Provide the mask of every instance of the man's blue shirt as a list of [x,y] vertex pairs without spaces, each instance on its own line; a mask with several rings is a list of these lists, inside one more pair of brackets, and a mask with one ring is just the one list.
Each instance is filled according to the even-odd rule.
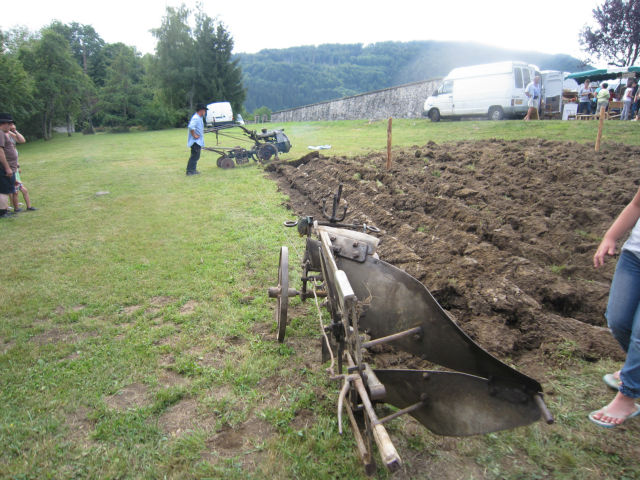
[[[187,146],[190,148],[195,142],[202,147],[204,147],[204,124],[203,119],[196,112],[192,117],[189,123],[188,128],[188,141]],[[200,137],[197,139],[194,138],[191,133],[192,129]]]

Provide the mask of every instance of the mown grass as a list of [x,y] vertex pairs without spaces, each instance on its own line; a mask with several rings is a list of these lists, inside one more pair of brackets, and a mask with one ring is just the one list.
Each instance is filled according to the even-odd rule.
[[[215,155],[203,151],[199,177],[184,177],[187,153],[184,130],[61,137],[27,144],[20,148],[23,178],[38,209],[0,222],[6,254],[0,300],[0,478],[363,478],[350,433],[338,436],[335,414],[337,386],[327,380],[319,359],[317,320],[311,308],[294,299],[290,307],[291,323],[284,346],[275,341],[271,304],[265,290],[276,281],[279,245],[289,245],[292,284],[297,277],[302,241],[281,223],[291,217],[275,184],[254,165],[224,171],[215,167]],[[605,403],[611,396],[599,378],[617,367],[611,362],[585,363],[569,346],[553,354],[558,367],[541,378],[557,422],[467,439],[435,437],[406,418],[389,425],[406,464],[430,478],[481,478],[640,478],[638,425],[611,432],[592,426],[585,413]],[[422,120],[394,120],[394,144],[398,147],[471,138],[518,138],[534,136],[564,140],[593,141],[593,122],[454,122],[435,124]],[[306,145],[333,144],[329,154],[351,155],[385,147],[387,122],[320,122],[284,125],[295,147],[288,159],[307,153]],[[603,139],[637,143],[636,124],[609,123]]]
[[[497,138],[511,140],[526,138],[534,138],[595,144],[599,122],[593,121],[568,121],[552,120],[525,122],[520,120],[495,122],[485,121],[443,121],[435,123],[425,119],[392,119],[392,137],[394,147],[409,147],[415,145],[421,146],[430,141],[438,143],[453,141]],[[322,153],[338,155],[352,155],[387,149],[387,120],[369,121],[351,121],[291,123],[276,124],[284,127],[286,133],[295,139],[292,153],[297,156],[306,153],[308,146],[330,144],[333,148]],[[622,122],[613,120],[605,122],[601,148],[606,148],[606,143],[640,144],[640,126],[635,122]]]

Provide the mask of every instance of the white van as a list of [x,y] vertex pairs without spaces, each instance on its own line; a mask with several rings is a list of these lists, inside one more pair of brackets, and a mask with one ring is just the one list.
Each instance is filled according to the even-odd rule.
[[493,120],[500,120],[508,116],[525,116],[528,109],[526,96],[524,92],[525,88],[538,72],[538,67],[523,62],[510,61],[464,67],[454,69],[446,76],[436,92],[425,101],[423,115],[436,122],[445,117],[460,118],[464,116],[486,116]]
[[207,126],[213,126],[233,123],[233,114],[231,104],[228,102],[216,102],[207,105],[207,108],[205,120]]

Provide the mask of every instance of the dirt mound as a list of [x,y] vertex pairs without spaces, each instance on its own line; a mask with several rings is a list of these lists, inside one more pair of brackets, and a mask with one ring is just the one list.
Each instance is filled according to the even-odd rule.
[[343,195],[349,206],[348,220],[374,224],[382,230],[379,252],[381,258],[403,269],[421,281],[467,333],[491,353],[529,365],[553,363],[559,347],[589,361],[607,357],[622,359],[624,354],[608,333],[603,315],[615,262],[611,261],[602,269],[594,270],[591,259],[602,235],[638,189],[637,168],[640,147],[613,145],[596,154],[591,146],[542,140],[506,141],[496,139],[418,146],[394,152],[392,169],[386,170],[386,157],[379,153],[355,158],[308,155],[293,163],[277,162],[268,168],[290,200],[290,207],[297,215],[312,215],[320,219],[322,200],[343,184]]

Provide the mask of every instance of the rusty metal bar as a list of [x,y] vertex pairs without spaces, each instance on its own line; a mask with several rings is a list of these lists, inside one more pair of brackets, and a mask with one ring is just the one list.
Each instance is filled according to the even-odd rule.
[[425,405],[425,401],[421,401],[416,403],[387,416],[381,419],[379,419],[379,423],[385,423],[398,417],[416,410],[420,408]]
[[422,327],[415,327],[410,329],[387,336],[378,338],[364,343],[362,345],[363,348],[369,348],[376,345],[400,339],[410,335],[417,334],[422,334]]
[[548,409],[543,399],[541,394],[534,394],[534,400],[541,412],[542,416],[547,424],[554,424],[554,419],[551,413]]

